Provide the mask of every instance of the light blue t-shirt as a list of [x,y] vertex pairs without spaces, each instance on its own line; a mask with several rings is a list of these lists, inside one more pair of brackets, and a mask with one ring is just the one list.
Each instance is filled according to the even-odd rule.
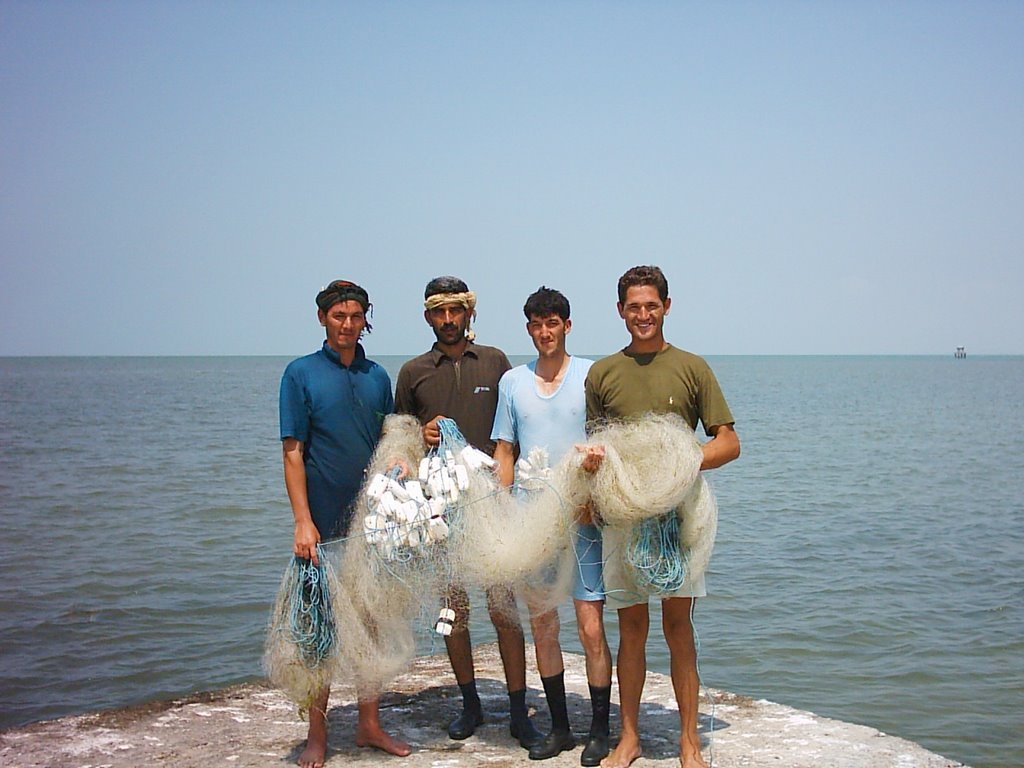
[[551,395],[538,394],[536,382],[536,360],[505,372],[499,382],[498,404],[491,435],[492,440],[500,440],[519,445],[521,454],[524,458],[536,445],[547,448],[550,466],[554,466],[575,444],[585,442],[586,407],[584,385],[587,373],[593,361],[571,355],[568,369],[558,389]]
[[[536,360],[506,372],[499,381],[498,402],[491,438],[519,445],[521,455],[527,457],[532,447],[546,447],[550,466],[555,466],[575,445],[586,441],[586,405],[584,385],[592,360],[572,356],[566,373],[559,387],[553,394],[545,396],[538,393],[535,377]],[[574,580],[573,597],[578,600],[595,601],[605,600],[602,572],[603,556],[601,532],[595,525],[574,525],[572,538],[578,564]]]

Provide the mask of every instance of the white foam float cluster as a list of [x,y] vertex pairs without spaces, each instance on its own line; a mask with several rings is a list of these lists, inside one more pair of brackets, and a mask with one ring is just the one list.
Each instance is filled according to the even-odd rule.
[[452,634],[456,617],[455,611],[451,608],[446,606],[440,610],[439,617],[435,625],[435,632],[443,636],[449,636]]
[[402,482],[382,474],[377,474],[372,479],[366,493],[369,512],[364,518],[363,525],[367,542],[377,548],[378,554],[387,560],[396,560],[405,552],[445,540],[448,536],[449,530],[445,515],[447,503],[443,497],[427,498],[419,481],[413,480]]
[[476,472],[483,468],[494,469],[495,461],[485,453],[471,446],[467,445],[455,453],[449,448],[422,459],[419,464],[419,480],[427,486],[430,497],[445,499],[447,503],[455,505],[458,501],[460,492],[468,490],[470,483],[470,472]]
[[446,540],[449,535],[448,512],[458,504],[460,496],[470,488],[470,474],[483,468],[490,469],[496,464],[488,455],[470,446],[466,446],[456,453],[450,450],[435,453],[420,460],[418,479],[399,480],[389,474],[378,473],[371,478],[365,490],[368,512],[362,521],[367,542],[375,547],[379,555],[390,561],[401,559],[420,548]]

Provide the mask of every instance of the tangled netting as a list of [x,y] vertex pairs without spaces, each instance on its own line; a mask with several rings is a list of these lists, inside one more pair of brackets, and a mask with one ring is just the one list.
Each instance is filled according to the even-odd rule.
[[702,476],[698,476],[687,494],[677,508],[659,516],[649,518],[633,526],[607,526],[603,528],[605,584],[616,584],[626,597],[667,595],[692,586],[705,573],[712,553],[717,527],[717,506],[709,485]]
[[[331,680],[352,683],[362,696],[378,693],[409,664],[415,652],[415,631],[431,626],[441,635],[451,634],[455,613],[445,598],[453,584],[468,588],[510,587],[525,597],[534,613],[553,608],[568,599],[577,565],[570,534],[577,511],[589,502],[608,535],[626,540],[624,545],[606,548],[606,567],[625,570],[627,587],[642,595],[666,594],[703,573],[711,554],[717,517],[713,496],[699,474],[701,449],[691,429],[677,416],[649,416],[637,422],[608,424],[592,434],[587,443],[604,445],[606,458],[593,475],[580,470],[581,453],[571,452],[552,468],[544,451],[535,450],[520,459],[513,493],[499,486],[492,458],[468,445],[453,421],[440,421],[441,444],[427,451],[418,422],[411,416],[389,415],[357,501],[350,536],[322,547],[337,638],[325,653],[309,654],[296,634],[279,630],[295,612],[296,593],[289,570],[282,584],[268,634],[265,663],[271,681],[306,707],[314,692]],[[513,601],[505,610],[518,611]]]
[[698,475],[702,457],[700,445],[687,423],[677,414],[648,414],[644,418],[627,422],[609,422],[590,434],[588,444],[604,446],[606,454],[598,471],[591,477],[577,475],[577,481],[586,484],[593,502],[600,512],[603,524],[616,526],[631,525],[677,508],[686,496]]
[[590,477],[578,472],[570,481],[587,486],[596,518],[603,524],[606,583],[615,583],[635,597],[671,594],[697,581],[705,572],[712,552],[717,525],[717,506],[709,486],[699,473],[703,454],[699,441],[683,418],[675,414],[646,414],[642,419],[626,422],[610,422],[591,432],[588,444],[604,446],[605,455],[599,469]]
[[334,569],[322,548],[318,552],[319,564],[296,557],[292,559],[284,574],[272,612],[266,640],[265,667],[269,678],[305,711],[309,709],[317,692],[330,682],[337,671],[337,627],[332,604],[341,589]]

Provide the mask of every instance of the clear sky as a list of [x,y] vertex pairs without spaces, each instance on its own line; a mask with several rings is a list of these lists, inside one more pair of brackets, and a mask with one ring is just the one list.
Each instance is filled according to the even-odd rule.
[[674,302],[667,326],[668,340],[702,354],[949,354],[960,344],[971,353],[1024,353],[1024,3],[1018,2],[275,2],[0,2],[0,355],[302,354],[320,345],[313,296],[333,277],[356,280],[376,303],[369,354],[420,353],[433,339],[422,319],[422,286],[436,274],[459,274],[479,294],[478,339],[516,354],[532,352],[520,307],[541,283],[566,292],[574,309],[570,351],[603,355],[627,342],[615,308],[615,280],[634,264],[659,264],[667,273]]

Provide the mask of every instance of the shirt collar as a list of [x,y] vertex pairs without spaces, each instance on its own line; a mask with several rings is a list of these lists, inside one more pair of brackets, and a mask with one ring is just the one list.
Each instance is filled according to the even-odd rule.
[[339,354],[324,340],[321,352],[330,360],[334,363],[342,367],[349,368],[358,368],[362,366],[366,358],[364,350],[361,345],[357,342],[354,359],[351,366],[346,366],[341,362]]
[[628,351],[628,346],[621,350],[623,355],[628,358],[639,361],[642,364],[646,364],[654,360],[655,358],[671,349],[673,345],[666,343],[664,347],[654,352],[636,353]]
[[[441,350],[438,341],[432,345],[430,352],[431,358],[435,367],[440,365],[444,359],[452,359]],[[468,342],[463,354],[463,356],[479,357],[473,342]]]

